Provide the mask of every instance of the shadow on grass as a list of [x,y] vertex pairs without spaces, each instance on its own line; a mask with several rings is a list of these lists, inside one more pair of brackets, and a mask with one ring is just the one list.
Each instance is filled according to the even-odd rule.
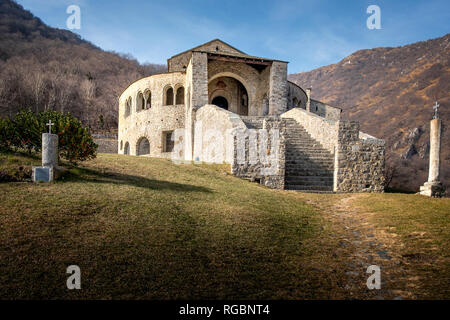
[[387,187],[389,188],[385,188],[385,192],[388,193],[393,193],[410,194],[414,194],[417,192],[402,189]]
[[150,179],[141,176],[137,176],[105,171],[102,172],[86,168],[75,167],[70,169],[64,174],[63,178],[58,181],[59,183],[74,182],[84,182],[110,184],[120,184],[155,190],[168,190],[188,192],[198,192],[211,193],[212,191],[207,188],[193,185],[176,183],[167,181]]

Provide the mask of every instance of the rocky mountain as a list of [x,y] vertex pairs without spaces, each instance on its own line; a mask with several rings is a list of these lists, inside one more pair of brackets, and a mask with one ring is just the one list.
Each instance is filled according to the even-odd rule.
[[443,122],[441,154],[441,177],[446,186],[450,186],[450,132],[448,128],[450,117],[450,33],[443,37],[396,48],[379,48],[358,51],[335,64],[323,67],[307,72],[290,75],[290,79],[303,87],[312,87],[312,97],[343,109],[343,118],[360,121],[361,131],[386,140],[387,160],[388,171],[394,171],[391,187],[415,192],[428,178],[429,132],[429,121],[433,115],[433,106],[436,100],[440,104],[439,115]]
[[35,111],[50,109],[61,111],[69,111],[80,119],[95,131],[107,131],[117,129],[118,95],[132,82],[143,77],[166,70],[165,66],[152,64],[142,65],[130,56],[104,51],[69,31],[49,27],[31,13],[12,0],[0,0],[0,116],[10,116],[22,108],[30,108]]

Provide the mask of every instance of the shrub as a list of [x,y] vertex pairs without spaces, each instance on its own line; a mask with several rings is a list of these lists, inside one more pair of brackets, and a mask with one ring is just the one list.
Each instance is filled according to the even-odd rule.
[[0,147],[7,148],[14,147],[20,149],[25,149],[30,153],[33,151],[40,151],[42,146],[42,132],[48,132],[47,123],[51,120],[54,124],[52,127],[52,133],[59,135],[59,153],[61,157],[73,163],[90,159],[95,158],[97,147],[88,129],[82,125],[80,121],[69,113],[64,113],[48,110],[36,114],[28,110],[22,110],[16,114],[13,119],[0,119],[0,135],[1,141]]
[[11,146],[11,138],[13,135],[13,127],[10,119],[6,119],[0,118],[0,149],[5,150],[5,149],[9,149]]
[[94,142],[92,137],[87,128],[82,126],[81,122],[77,119],[69,115],[60,120],[59,124],[59,147],[60,155],[71,163],[75,163],[78,161],[83,161],[95,158],[96,154],[97,146]]
[[40,150],[41,146],[41,129],[42,127],[37,116],[29,110],[22,110],[17,113],[11,121],[11,128],[10,132],[11,136],[10,141],[11,145],[18,148],[26,149],[29,153]]

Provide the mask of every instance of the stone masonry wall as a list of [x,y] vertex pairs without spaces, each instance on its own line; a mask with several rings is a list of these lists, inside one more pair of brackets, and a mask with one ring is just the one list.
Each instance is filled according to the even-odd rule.
[[384,140],[372,138],[360,139],[359,123],[351,121],[339,121],[339,140],[335,156],[335,172],[334,187],[335,191],[344,192],[383,192],[384,188],[385,148],[385,144]]
[[97,153],[106,153],[117,154],[118,152],[118,140],[116,139],[111,139],[99,138],[95,139],[94,137],[94,141],[98,146]]
[[193,52],[191,61],[192,67],[192,78],[188,80],[191,81],[191,106],[194,108],[198,108],[204,105],[208,104],[208,64],[207,53]]
[[[298,108],[306,109],[307,96],[304,90],[293,82],[288,81],[289,90],[288,101],[288,105],[287,109],[289,110],[295,107],[300,107]],[[293,99],[297,99],[297,104],[296,106]]]
[[[182,86],[185,82],[185,73],[175,72],[150,76],[137,81],[131,85],[124,91],[119,99],[119,113],[118,146],[119,154],[124,154],[124,147],[128,141],[130,148],[130,155],[137,155],[137,145],[141,138],[147,138],[150,143],[150,156],[155,157],[166,157],[171,156],[163,151],[163,132],[183,128],[185,127],[185,105],[164,105],[163,98],[165,89],[169,86],[173,87]],[[143,93],[151,91],[151,108],[140,110],[137,107],[137,97],[139,92]],[[132,97],[132,103],[131,112],[128,116],[125,111],[126,100]]]
[[279,115],[287,110],[289,89],[287,79],[287,63],[278,61],[273,61],[270,71],[269,88],[270,88],[269,99],[269,115]]
[[321,117],[331,120],[339,120],[341,115],[341,109],[333,107],[322,102],[311,99],[310,108],[310,112],[314,113],[320,116]]
[[232,174],[239,177],[246,178],[252,181],[259,181],[261,184],[274,189],[284,189],[285,179],[285,124],[281,119],[273,118],[264,119],[263,129],[245,129],[234,136],[233,153]]
[[195,113],[194,136],[194,145],[193,160],[208,163],[226,163],[231,164],[233,161],[233,135],[236,130],[245,130],[245,125],[241,118],[236,114],[213,105],[205,105],[197,110]]

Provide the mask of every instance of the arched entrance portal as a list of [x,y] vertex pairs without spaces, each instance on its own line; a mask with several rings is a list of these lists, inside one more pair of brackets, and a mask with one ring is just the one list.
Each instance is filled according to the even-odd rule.
[[249,98],[248,93],[244,85],[237,79],[231,76],[225,75],[223,76],[219,76],[210,80],[208,85],[209,103],[243,116],[248,116],[249,112]]
[[217,106],[226,110],[228,110],[228,103],[227,99],[222,96],[217,96],[212,100],[212,104]]
[[138,141],[137,146],[137,154],[138,156],[149,155],[150,153],[150,144],[147,138],[143,137]]

